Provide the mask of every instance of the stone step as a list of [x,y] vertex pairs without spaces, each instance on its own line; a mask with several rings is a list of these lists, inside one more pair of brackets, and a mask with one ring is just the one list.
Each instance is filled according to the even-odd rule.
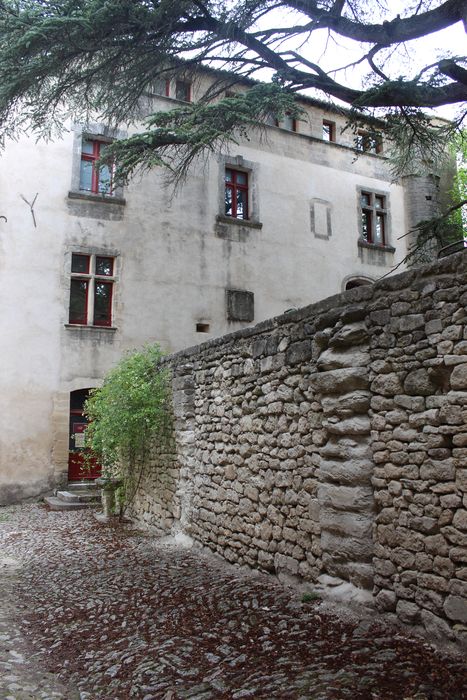
[[66,490],[70,492],[74,491],[78,492],[81,491],[96,490],[97,486],[94,480],[85,480],[87,481],[68,482]]
[[94,507],[98,504],[94,501],[88,502],[69,502],[57,497],[52,496],[44,498],[44,502],[49,506],[51,510],[56,511],[68,511],[85,509]]
[[66,502],[71,503],[86,503],[99,500],[99,493],[95,490],[87,490],[87,492],[83,489],[78,491],[74,491],[65,490],[57,492],[56,497]]

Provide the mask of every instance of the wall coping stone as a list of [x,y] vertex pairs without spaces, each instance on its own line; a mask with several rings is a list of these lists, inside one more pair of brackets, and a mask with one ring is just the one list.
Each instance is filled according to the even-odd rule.
[[256,324],[187,348],[167,356],[162,361],[163,365],[177,363],[215,348],[253,337],[309,318],[314,319],[318,316],[327,312],[336,311],[341,307],[344,315],[349,311],[348,302],[363,302],[386,295],[388,291],[398,291],[412,287],[418,278],[422,287],[424,278],[451,274],[464,269],[467,273],[467,249],[436,261],[434,263],[386,277],[381,278],[371,285],[367,285],[348,290],[295,310],[289,311]]

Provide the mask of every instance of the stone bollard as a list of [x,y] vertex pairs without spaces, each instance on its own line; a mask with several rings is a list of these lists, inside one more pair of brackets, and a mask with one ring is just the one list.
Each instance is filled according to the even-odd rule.
[[115,488],[112,486],[103,488],[101,494],[101,498],[104,518],[108,519],[115,514]]
[[116,478],[104,478],[102,477],[96,480],[96,484],[101,487],[101,499],[103,511],[101,518],[108,520],[118,514],[118,505],[116,499],[116,493],[117,489],[121,484],[123,480]]

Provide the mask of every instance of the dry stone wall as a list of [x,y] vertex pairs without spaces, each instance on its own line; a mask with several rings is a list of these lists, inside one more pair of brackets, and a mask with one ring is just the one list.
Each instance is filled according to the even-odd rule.
[[[462,253],[430,266],[382,280],[373,286],[357,288],[307,307],[177,354],[167,359],[172,371],[175,421],[172,449],[155,446],[154,469],[147,474],[135,504],[134,516],[142,522],[184,533],[231,561],[274,573],[283,579],[306,582],[373,604],[382,612],[445,640],[465,643],[467,624],[467,257]],[[170,486],[158,491],[165,466],[170,474]]]

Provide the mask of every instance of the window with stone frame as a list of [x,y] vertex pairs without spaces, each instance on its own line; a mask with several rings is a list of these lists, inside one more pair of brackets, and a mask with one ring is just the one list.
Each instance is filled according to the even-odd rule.
[[106,147],[109,143],[89,137],[83,136],[82,143],[79,182],[79,190],[96,194],[101,194],[109,196],[113,196],[113,166],[105,164],[97,165],[98,160],[104,155]]
[[231,218],[248,220],[249,216],[249,176],[247,172],[235,169],[230,167],[225,167],[225,215]]
[[190,82],[183,80],[176,80],[175,85],[175,98],[180,101],[188,102],[192,102],[192,85]]
[[387,216],[387,196],[367,190],[361,190],[360,195],[361,225],[361,239],[367,243],[382,247],[388,245]]
[[112,309],[115,279],[115,258],[110,256],[92,254],[72,253],[69,310],[69,324],[76,325],[107,327],[112,327]]
[[332,142],[336,142],[336,127],[335,122],[328,120],[323,120],[322,125],[322,137],[324,141]]

